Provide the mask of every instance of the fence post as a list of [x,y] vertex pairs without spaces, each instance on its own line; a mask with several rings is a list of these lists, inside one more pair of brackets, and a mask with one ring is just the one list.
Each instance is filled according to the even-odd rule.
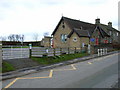
[[60,55],[62,55],[62,48],[60,48]]
[[54,57],[55,55],[56,51],[55,53],[55,48],[53,48],[54,53]]
[[100,51],[99,53],[100,49],[98,49],[98,56],[100,56]]
[[32,44],[29,44],[29,58],[33,57],[32,56]]
[[81,54],[83,50],[82,51],[82,46],[81,49]]
[[106,49],[106,55],[107,53],[107,47]]
[[101,51],[100,50],[101,53],[101,57],[102,55],[102,49],[100,49]]
[[73,53],[76,53],[76,46],[75,48],[75,52]]
[[68,54],[70,54],[70,48],[68,46]]

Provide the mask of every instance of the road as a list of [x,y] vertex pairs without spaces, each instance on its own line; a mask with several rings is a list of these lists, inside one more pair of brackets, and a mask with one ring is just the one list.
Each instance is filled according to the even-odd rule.
[[114,54],[106,56],[98,58],[97,58],[82,62],[76,63],[69,65],[59,67],[48,70],[46,70],[35,73],[20,77],[7,80],[3,81],[2,83],[2,87],[5,88],[110,88],[118,79],[118,54]]

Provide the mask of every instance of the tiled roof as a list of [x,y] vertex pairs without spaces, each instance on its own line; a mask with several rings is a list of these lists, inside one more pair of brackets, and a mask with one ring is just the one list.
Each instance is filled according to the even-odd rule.
[[[104,24],[99,24],[98,26],[97,24],[92,24],[87,22],[84,22],[79,20],[75,20],[75,19],[70,19],[71,18],[63,17],[61,19],[57,26],[56,26],[55,30],[53,31],[52,35],[54,35],[58,28],[58,27],[63,19],[64,22],[66,22],[72,31],[73,30],[71,33],[73,33],[74,29],[78,29],[81,30],[82,27],[82,30],[87,30],[89,33],[90,36],[92,35],[97,26],[100,29],[99,31],[101,32],[102,36],[104,37],[104,36],[110,36],[105,31],[106,28],[107,30],[116,30],[117,31],[117,30],[111,27],[109,27],[107,25],[104,25]],[[84,31],[75,31],[80,34],[80,33],[84,33]],[[86,31],[85,31],[86,32]],[[85,34],[84,35],[85,35]]]
[[92,34],[96,26],[96,25],[89,23],[78,20],[71,19],[69,18],[63,17],[63,19],[67,22],[65,23],[69,23],[68,24],[72,30],[75,28],[79,29],[83,28],[81,29],[88,30],[90,35]]
[[97,26],[97,28],[101,34],[101,35],[104,39],[105,36],[110,37],[100,26]]
[[90,37],[89,32],[86,30],[82,30],[74,28],[74,29],[68,36],[69,39],[74,32],[80,37]]

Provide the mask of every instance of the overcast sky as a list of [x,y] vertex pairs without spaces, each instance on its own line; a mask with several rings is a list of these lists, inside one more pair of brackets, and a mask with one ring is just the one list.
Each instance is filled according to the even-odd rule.
[[43,36],[44,32],[48,32],[51,34],[55,28],[62,16],[63,14],[63,16],[79,20],[91,23],[95,23],[95,20],[97,17],[100,18],[100,22],[107,25],[110,20],[113,24],[113,27],[117,29],[118,29],[118,1],[120,0],[0,0],[0,36],[7,36],[10,34],[24,34],[25,36],[25,41],[29,41],[33,40],[33,37],[34,33],[38,33],[39,35],[39,39],[40,41]]

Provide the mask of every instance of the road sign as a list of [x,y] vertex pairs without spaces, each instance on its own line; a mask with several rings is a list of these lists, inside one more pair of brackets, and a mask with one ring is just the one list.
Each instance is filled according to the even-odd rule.
[[90,41],[93,42],[96,40],[93,38],[91,38]]
[[29,44],[30,49],[32,49],[32,44]]

